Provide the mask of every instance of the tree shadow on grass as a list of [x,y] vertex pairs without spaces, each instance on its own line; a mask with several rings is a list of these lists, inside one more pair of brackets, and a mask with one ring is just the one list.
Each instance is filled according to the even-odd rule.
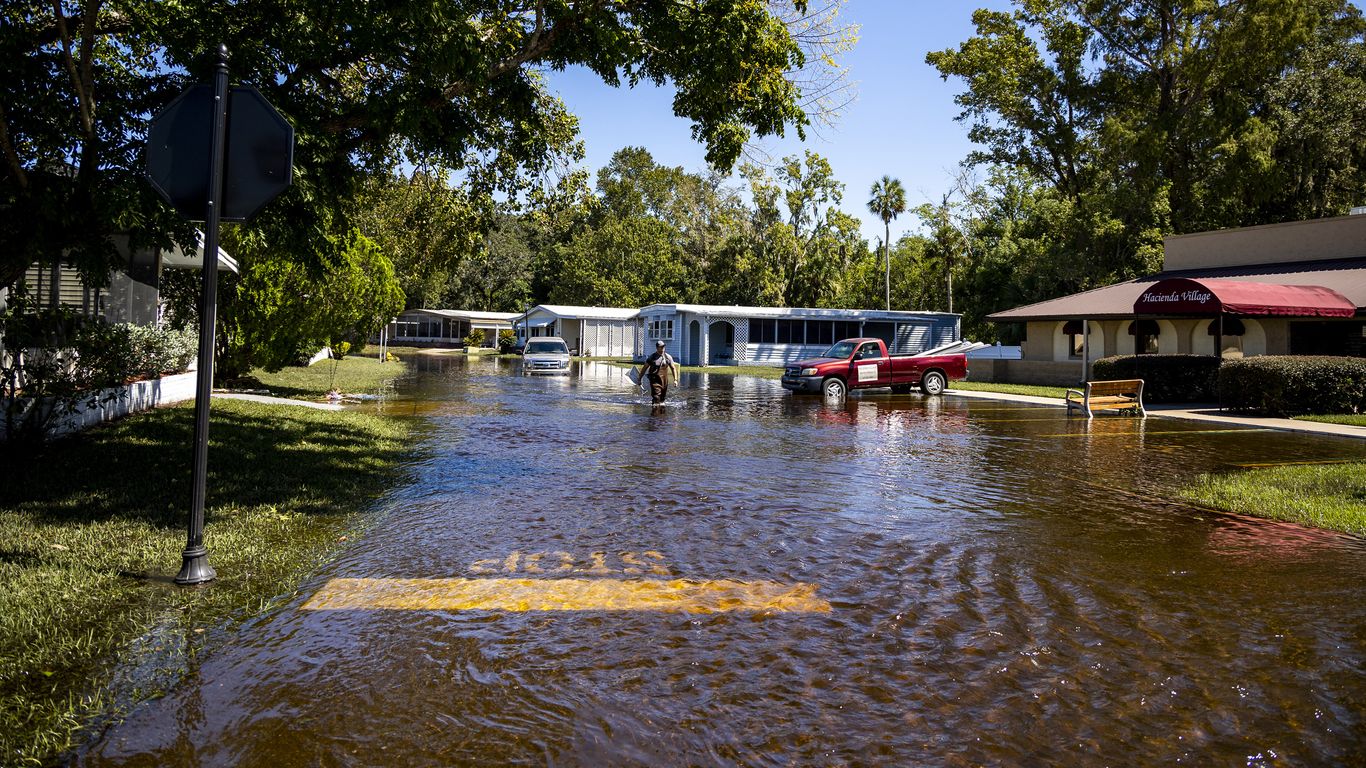
[[[402,428],[375,417],[274,406],[241,405],[221,409],[216,403],[211,416],[206,505],[211,518],[216,507],[274,505],[292,513],[327,514],[356,508],[355,500],[369,498],[403,478],[407,453]],[[124,518],[166,527],[182,527],[190,502],[194,408],[177,407],[159,409],[36,448],[0,445],[0,464],[6,468],[0,481],[0,506],[22,511],[38,522],[61,523]]]
[[313,400],[319,399],[319,393],[316,388],[310,388],[294,387],[278,383],[270,384],[265,383],[255,376],[251,375],[243,375],[224,383],[230,388],[236,390],[260,390],[269,392],[271,396],[294,399]]

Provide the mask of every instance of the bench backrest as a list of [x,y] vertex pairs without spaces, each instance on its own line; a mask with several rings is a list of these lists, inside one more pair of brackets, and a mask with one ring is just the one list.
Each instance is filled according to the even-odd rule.
[[1087,396],[1104,396],[1125,395],[1137,397],[1142,390],[1143,380],[1115,380],[1086,382]]

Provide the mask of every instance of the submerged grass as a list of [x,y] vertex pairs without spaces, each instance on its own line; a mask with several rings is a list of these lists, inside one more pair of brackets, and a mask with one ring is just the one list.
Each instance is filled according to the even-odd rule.
[[41,765],[71,746],[82,726],[159,692],[136,680],[137,691],[110,692],[116,662],[137,655],[138,639],[153,635],[172,639],[172,664],[184,664],[204,643],[205,632],[260,613],[292,595],[302,577],[330,558],[354,532],[378,491],[392,483],[405,459],[411,423],[389,417],[215,399],[212,413],[205,537],[217,581],[190,589],[172,585],[185,543],[191,477],[192,403],[152,411],[35,449],[0,455],[0,585],[0,731],[0,765]]
[[1344,464],[1287,466],[1254,469],[1227,475],[1202,475],[1181,495],[1189,501],[1224,511],[1290,522],[1362,536],[1366,536],[1366,462]]

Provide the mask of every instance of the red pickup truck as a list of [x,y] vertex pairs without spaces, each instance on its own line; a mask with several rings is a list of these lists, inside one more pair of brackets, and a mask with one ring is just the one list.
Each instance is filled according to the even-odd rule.
[[885,342],[877,338],[853,338],[840,341],[831,346],[822,357],[798,361],[786,366],[781,382],[783,387],[794,392],[820,392],[832,397],[843,397],[850,388],[890,387],[895,393],[908,392],[917,384],[928,395],[939,395],[947,386],[948,381],[967,378],[966,355],[962,353],[942,354],[889,354]]

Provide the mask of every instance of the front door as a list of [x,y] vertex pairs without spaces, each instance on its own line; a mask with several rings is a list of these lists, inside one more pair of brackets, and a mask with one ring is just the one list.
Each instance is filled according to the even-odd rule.
[[884,356],[877,342],[864,342],[855,353],[851,362],[852,368],[849,379],[852,386],[891,386],[889,358]]

